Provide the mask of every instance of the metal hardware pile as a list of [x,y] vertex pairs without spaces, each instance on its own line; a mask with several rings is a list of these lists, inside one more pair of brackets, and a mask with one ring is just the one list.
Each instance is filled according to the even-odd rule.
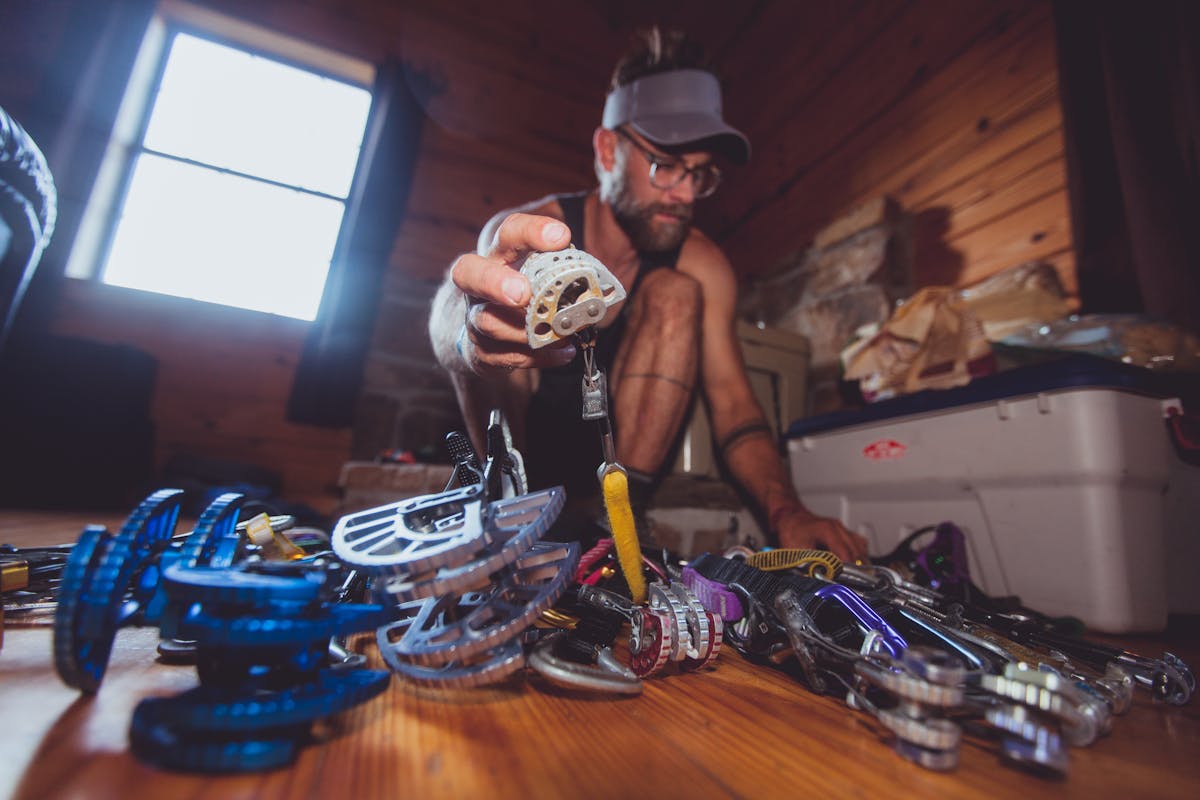
[[[167,768],[207,771],[252,770],[288,763],[305,743],[312,722],[362,703],[386,689],[390,673],[364,669],[365,656],[348,653],[346,636],[373,629],[382,659],[401,680],[424,687],[465,689],[513,679],[526,665],[550,684],[579,691],[637,695],[648,677],[714,667],[724,641],[755,662],[789,671],[816,693],[843,696],[850,708],[873,718],[901,756],[930,769],[954,769],[964,738],[986,743],[1008,762],[1049,776],[1067,773],[1069,748],[1087,746],[1109,731],[1139,685],[1160,702],[1188,703],[1196,685],[1189,667],[1170,653],[1154,660],[1081,638],[1056,620],[988,598],[973,587],[952,553],[963,552],[960,531],[947,523],[935,529],[932,544],[893,555],[889,565],[844,565],[826,551],[735,551],[728,557],[706,554],[687,563],[643,557],[648,602],[633,604],[608,540],[579,555],[576,545],[540,541],[564,503],[561,489],[526,493],[500,417],[493,417],[493,451],[482,469],[463,452],[460,474],[475,482],[344,517],[335,528],[330,547],[291,552],[269,545],[288,526],[287,518],[257,519],[270,533],[250,535],[256,520],[239,520],[243,497],[225,494],[209,507],[189,534],[173,536],[181,492],[165,489],[146,498],[116,535],[96,526],[86,529],[62,566],[54,625],[54,662],[64,682],[89,694],[99,690],[117,630],[130,624],[159,626],[163,659],[194,661],[200,685],[176,697],[144,700],[134,713],[129,738],[135,755]],[[488,484],[507,496],[489,499]]]
[[323,553],[272,560],[262,558],[266,546],[250,544],[255,523],[276,531],[268,518],[238,522],[244,496],[232,493],[220,496],[203,512],[194,530],[183,538],[173,538],[182,492],[169,488],[152,494],[136,509],[116,536],[101,527],[88,527],[73,548],[62,575],[54,624],[54,663],[63,682],[88,694],[100,690],[118,628],[137,625],[158,625],[163,638],[159,649],[164,660],[195,662],[200,685],[175,697],[143,699],[133,713],[129,737],[133,753],[154,764],[173,769],[221,772],[269,768],[289,763],[307,740],[312,722],[366,701],[387,688],[389,673],[359,669],[364,659],[351,657],[338,644],[347,634],[375,628],[385,620],[382,606],[347,602],[352,579],[344,565]]
[[991,745],[1007,762],[1050,776],[1068,772],[1068,748],[1086,746],[1109,731],[1114,717],[1127,712],[1137,685],[1167,704],[1187,704],[1197,685],[1189,667],[1170,653],[1153,660],[1081,638],[1067,623],[983,594],[969,580],[963,534],[950,523],[918,532],[873,565],[843,565],[832,553],[810,550],[706,554],[687,563],[642,555],[629,507],[625,472],[615,459],[604,374],[595,364],[593,327],[625,293],[605,268],[584,252],[531,254],[524,267],[535,292],[526,325],[531,348],[573,335],[584,357],[583,418],[597,421],[605,461],[598,470],[613,534],[581,555],[577,545],[542,541],[565,503],[561,487],[529,493],[522,461],[499,411],[489,418],[485,464],[462,433],[447,438],[456,473],[445,491],[351,514],[338,521],[330,538],[303,548],[286,535],[287,519],[261,516],[241,521],[243,497],[231,493],[215,500],[189,535],[173,536],[182,493],[168,488],[147,497],[117,534],[89,526],[72,548],[3,552],[5,608],[39,604],[57,588],[53,657],[62,680],[85,693],[98,692],[119,627],[158,625],[163,659],[195,662],[200,686],[176,697],[144,700],[134,712],[129,739],[137,756],[167,768],[208,771],[252,770],[288,763],[306,741],[313,721],[363,703],[387,689],[390,673],[364,669],[366,656],[351,653],[347,636],[372,629],[382,660],[406,683],[437,689],[467,689],[512,679],[526,666],[552,685],[578,691],[637,696],[647,678],[714,667],[726,641],[751,661],[791,671],[815,693],[843,696],[849,707],[873,718],[899,755],[930,770],[954,769],[965,736]]
[[947,561],[945,550],[965,553],[960,530],[946,522],[933,531],[934,541],[901,566],[914,577],[937,551],[943,591],[911,581],[891,566],[842,566],[833,580],[805,575],[798,567],[768,572],[751,566],[746,557],[726,558],[705,554],[684,569],[684,580],[707,607],[725,617],[728,641],[748,658],[794,670],[815,693],[842,695],[850,707],[873,716],[902,757],[933,770],[954,769],[964,734],[994,745],[1006,761],[1046,775],[1066,775],[1069,746],[1085,747],[1112,729],[1113,717],[1129,710],[1135,685],[1144,687],[1158,700],[1177,705],[1188,703],[1197,686],[1189,667],[1170,653],[1150,659],[1090,641],[1068,631],[1069,621],[1051,619],[1026,609],[1002,610],[964,578],[966,564]]

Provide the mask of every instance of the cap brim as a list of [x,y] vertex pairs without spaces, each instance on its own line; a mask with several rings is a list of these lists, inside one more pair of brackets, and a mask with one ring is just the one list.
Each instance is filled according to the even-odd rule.
[[739,131],[725,123],[720,117],[708,113],[692,112],[636,119],[629,122],[630,126],[649,141],[663,149],[676,151],[699,150],[718,152],[737,164],[746,164],[750,158],[751,148],[748,138]]

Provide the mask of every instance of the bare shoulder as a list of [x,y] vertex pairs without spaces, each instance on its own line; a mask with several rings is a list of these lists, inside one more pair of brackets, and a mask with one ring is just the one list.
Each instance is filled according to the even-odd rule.
[[708,291],[718,291],[725,292],[736,286],[736,278],[732,265],[722,249],[705,234],[697,229],[693,228],[683,246],[677,265],[678,270],[693,277]]
[[562,220],[564,216],[556,195],[552,194],[524,204],[502,210],[493,215],[483,227],[480,233],[477,245],[477,252],[483,254],[490,246],[495,237],[496,232],[505,219],[515,213],[531,214],[551,217]]

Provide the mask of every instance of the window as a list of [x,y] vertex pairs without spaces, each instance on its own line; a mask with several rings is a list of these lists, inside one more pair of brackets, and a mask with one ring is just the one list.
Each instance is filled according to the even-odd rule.
[[145,109],[126,146],[110,148],[112,182],[108,203],[92,198],[100,218],[90,244],[82,232],[68,274],[96,276],[106,283],[310,320],[316,317],[362,141],[372,96],[361,84],[334,77],[252,49],[209,38],[166,22],[159,36],[157,70],[147,93],[132,82],[129,92],[143,94],[142,103],[127,96],[126,105]]

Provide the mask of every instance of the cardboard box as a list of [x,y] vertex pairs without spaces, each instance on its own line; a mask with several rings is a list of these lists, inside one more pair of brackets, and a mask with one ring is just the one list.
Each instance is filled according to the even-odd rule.
[[453,475],[454,467],[450,465],[425,464],[381,463],[366,461],[352,461],[344,463],[339,479],[339,485],[343,491],[343,499],[338,514],[347,514],[392,503],[417,496],[442,492]]

